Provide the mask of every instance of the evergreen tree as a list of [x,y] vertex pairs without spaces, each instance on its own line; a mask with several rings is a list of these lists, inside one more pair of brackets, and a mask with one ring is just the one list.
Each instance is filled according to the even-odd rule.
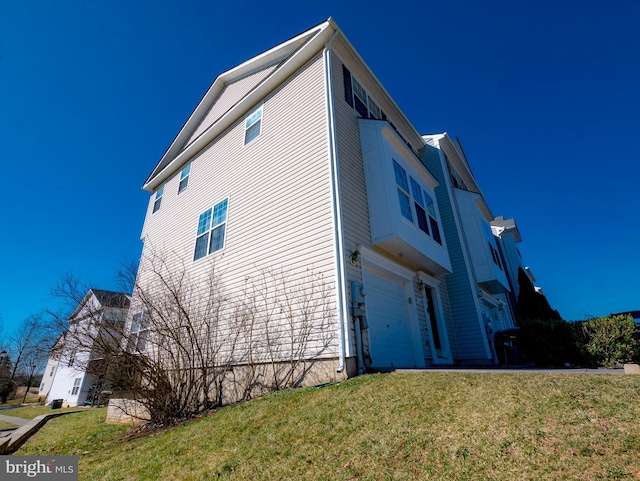
[[543,294],[536,292],[535,288],[521,266],[518,270],[518,282],[520,290],[516,305],[517,321],[538,320],[546,321],[553,320],[563,320],[557,310],[552,309],[547,299]]

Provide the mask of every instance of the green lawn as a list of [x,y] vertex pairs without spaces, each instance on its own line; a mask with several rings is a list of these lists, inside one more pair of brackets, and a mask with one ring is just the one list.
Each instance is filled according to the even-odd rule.
[[52,410],[50,406],[37,405],[35,406],[28,406],[7,410],[0,411],[0,414],[4,414],[8,416],[17,417],[27,419],[33,419],[38,416],[44,414],[49,414],[58,412],[77,411],[81,409],[75,408],[67,408]]
[[362,376],[337,385],[282,392],[225,409],[200,420],[149,435],[135,437],[129,428],[104,424],[105,409],[97,409],[52,420],[16,453],[22,455],[52,454],[80,456],[80,479],[121,480],[203,480],[214,479],[261,480],[571,480],[640,479],[640,376],[513,374],[470,374],[442,372]]

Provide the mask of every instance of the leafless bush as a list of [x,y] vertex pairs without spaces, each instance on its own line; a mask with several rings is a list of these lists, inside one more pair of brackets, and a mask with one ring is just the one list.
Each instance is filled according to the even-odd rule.
[[[124,269],[119,276],[127,283],[135,278],[127,323],[106,325],[100,313],[87,311],[82,315],[83,322],[76,322],[67,329],[64,345],[67,352],[71,349],[90,351],[91,355],[86,360],[86,369],[95,371],[122,395],[147,409],[153,424],[170,424],[232,401],[251,398],[255,394],[300,384],[309,370],[318,359],[329,356],[334,332],[334,314],[332,306],[332,286],[310,268],[300,276],[289,269],[256,269],[255,275],[246,277],[242,291],[232,295],[223,287],[221,274],[213,263],[195,274],[179,259],[147,250],[136,273],[135,266]],[[77,282],[68,277],[58,288],[58,294],[78,299]]]

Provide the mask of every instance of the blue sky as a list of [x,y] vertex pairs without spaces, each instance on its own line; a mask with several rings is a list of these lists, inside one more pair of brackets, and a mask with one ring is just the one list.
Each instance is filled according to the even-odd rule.
[[640,204],[637,188],[640,160],[635,140],[640,132],[640,1],[437,1],[396,2],[278,1],[267,2],[141,1],[27,0],[0,3],[0,157],[3,185],[0,194],[0,315],[4,318],[5,332],[28,315],[53,304],[48,291],[61,275],[71,271],[95,287],[113,290],[120,261],[138,258],[142,245],[139,238],[149,195],[140,187],[217,74],[332,16],[420,133],[446,132],[460,139],[493,213],[515,218],[522,234],[521,252],[553,306],[568,320],[640,308]]

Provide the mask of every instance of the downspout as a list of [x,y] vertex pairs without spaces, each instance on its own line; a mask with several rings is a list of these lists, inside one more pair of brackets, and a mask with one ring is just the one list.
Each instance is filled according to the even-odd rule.
[[339,365],[336,373],[341,373],[345,371],[346,345],[345,319],[348,319],[348,306],[345,300],[346,287],[345,282],[345,275],[346,269],[345,265],[342,222],[340,205],[339,178],[337,162],[337,149],[335,131],[335,123],[333,97],[331,87],[332,70],[331,65],[331,45],[338,33],[337,29],[325,45],[323,52],[323,58],[325,70],[325,87],[327,106],[327,131],[329,150],[329,163],[331,179],[331,196],[334,227],[336,285],[336,296],[338,317],[337,322],[339,345]]

